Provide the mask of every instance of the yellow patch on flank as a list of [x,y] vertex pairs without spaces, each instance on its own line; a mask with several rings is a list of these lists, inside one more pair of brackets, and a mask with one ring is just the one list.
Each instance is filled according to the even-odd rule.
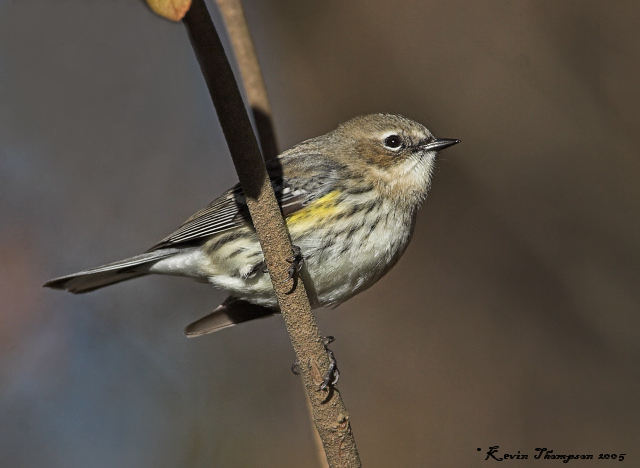
[[288,217],[286,221],[289,228],[294,228],[302,227],[316,221],[321,218],[329,218],[343,211],[343,209],[339,208],[337,203],[340,192],[335,190],[314,201],[304,208],[294,213]]

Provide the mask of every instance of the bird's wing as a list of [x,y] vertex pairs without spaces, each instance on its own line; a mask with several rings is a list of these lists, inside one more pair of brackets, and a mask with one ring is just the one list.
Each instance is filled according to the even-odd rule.
[[[284,216],[289,216],[332,190],[340,176],[342,166],[320,154],[298,154],[293,157],[285,157],[272,160],[267,163],[267,168],[276,197]],[[251,223],[245,197],[240,186],[236,185],[187,220],[173,233],[148,250],[151,251],[197,240]]]

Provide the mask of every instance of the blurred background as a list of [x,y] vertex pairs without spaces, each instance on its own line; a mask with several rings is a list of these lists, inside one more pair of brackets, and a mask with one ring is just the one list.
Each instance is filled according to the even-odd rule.
[[[558,454],[627,453],[627,466],[640,457],[640,153],[640,4],[630,1],[498,1],[314,2],[245,0],[244,6],[265,75],[281,150],[331,129],[348,118],[368,112],[398,112],[427,125],[437,136],[463,140],[442,154],[429,198],[421,211],[412,244],[399,264],[379,284],[334,310],[316,312],[322,333],[337,336],[333,348],[342,372],[340,384],[364,464],[369,467],[482,466],[489,446],[499,445],[500,452],[536,454],[535,447],[546,447]],[[0,465],[14,467],[319,467],[301,383],[289,370],[294,357],[281,317],[254,322],[190,341],[182,335],[183,326],[215,309],[226,294],[182,278],[148,277],[80,296],[40,288],[45,280],[136,254],[151,246],[237,180],[219,126],[183,26],[155,17],[140,0],[85,1],[0,0]]]

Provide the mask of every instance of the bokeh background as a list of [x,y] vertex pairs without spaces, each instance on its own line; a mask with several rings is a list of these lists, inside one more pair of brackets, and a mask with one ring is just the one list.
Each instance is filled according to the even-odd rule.
[[[370,290],[335,309],[316,313],[322,332],[338,337],[333,345],[342,373],[340,384],[363,460],[367,467],[484,466],[487,447],[499,444],[501,452],[534,454],[535,447],[576,454],[627,453],[626,466],[637,466],[640,455],[640,130],[640,4],[632,1],[338,1],[314,2],[245,0],[244,6],[264,71],[281,150],[327,131],[352,116],[370,112],[398,112],[426,124],[437,136],[462,139],[462,144],[443,152],[429,199],[421,211],[412,244],[398,266]],[[237,180],[183,25],[159,19],[139,0],[0,0],[0,466],[13,467],[308,467],[319,466],[301,384],[289,369],[294,357],[281,318],[270,318],[190,341],[182,336],[184,326],[215,308],[226,295],[185,279],[152,276],[78,297],[39,287],[47,279],[132,255],[148,248]],[[597,460],[571,466],[607,466],[613,462]],[[544,461],[530,460],[517,466],[537,466]]]

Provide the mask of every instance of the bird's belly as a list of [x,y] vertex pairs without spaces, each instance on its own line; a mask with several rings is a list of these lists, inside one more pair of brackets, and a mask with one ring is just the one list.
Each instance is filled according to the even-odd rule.
[[[372,229],[368,227],[351,231],[341,231],[337,237],[337,241],[315,251],[309,252],[305,258],[309,277],[305,279],[305,285],[310,292],[311,300],[318,306],[327,306],[340,303],[373,285],[395,264],[404,251],[409,240],[410,230],[404,226],[393,226],[377,225]],[[304,255],[305,248],[301,246]]]
[[[381,206],[379,210],[389,214],[384,217],[372,216],[361,224],[355,224],[350,219],[327,223],[315,230],[289,228],[293,243],[300,247],[304,260],[303,279],[313,307],[320,307],[338,304],[373,285],[395,264],[405,250],[411,236],[413,219],[399,216]],[[218,246],[209,253],[211,260],[208,277],[209,282],[235,296],[263,306],[276,307],[277,303],[269,276],[262,266],[263,259],[261,250],[253,232],[245,233],[253,238],[243,237]]]

